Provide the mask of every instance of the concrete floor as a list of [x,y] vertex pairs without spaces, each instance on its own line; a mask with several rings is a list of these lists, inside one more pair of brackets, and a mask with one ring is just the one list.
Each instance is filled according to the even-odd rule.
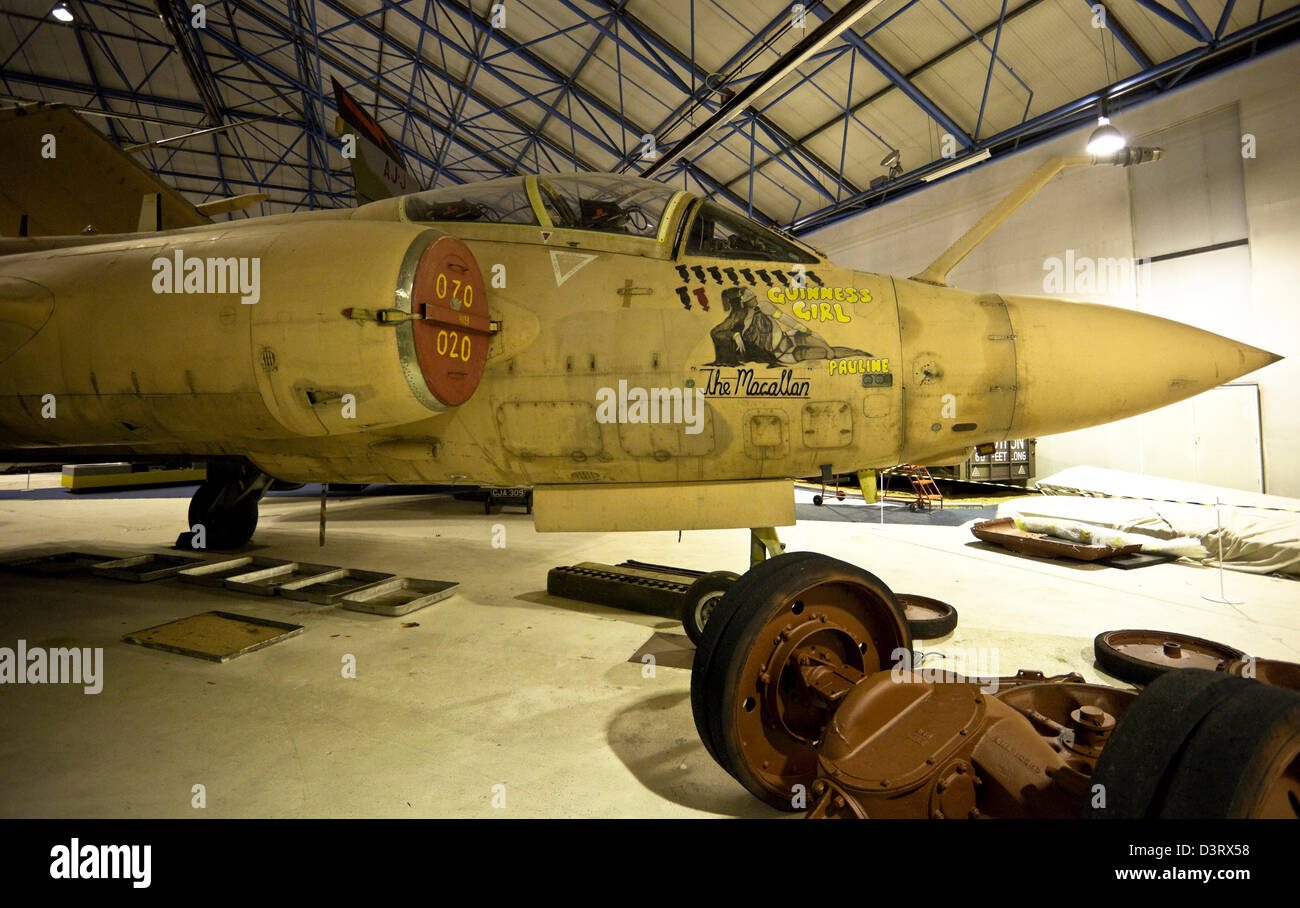
[[[318,503],[310,498],[269,498],[262,506],[255,553],[460,581],[459,594],[406,618],[388,618],[193,587],[171,580],[136,585],[96,577],[42,578],[0,571],[0,645],[103,647],[105,687],[97,696],[70,685],[0,685],[0,816],[194,816],[193,785],[206,786],[206,816],[553,817],[783,816],[758,803],[711,760],[696,736],[689,701],[689,671],[661,666],[649,679],[629,658],[657,630],[680,634],[678,623],[546,595],[547,569],[586,560],[616,563],[629,558],[701,569],[744,569],[749,546],[746,531],[633,534],[536,534],[521,511],[485,517],[480,504],[426,495],[351,498],[331,503],[327,545],[317,547]],[[1201,598],[1218,590],[1214,571],[1177,564],[1128,571],[1025,559],[980,545],[963,527],[804,521],[780,534],[791,550],[816,550],[866,566],[896,590],[949,600],[962,615],[955,634],[917,647],[954,656],[975,646],[996,654],[1003,675],[1021,668],[1082,672],[1088,680],[1112,681],[1092,666],[1092,636],[1121,626],[1173,629],[1229,643],[1261,657],[1300,661],[1300,585],[1287,579],[1228,573],[1228,593],[1246,603],[1223,606]],[[10,493],[0,498],[0,560],[67,549],[131,553],[166,550],[185,521],[186,497],[24,497]],[[297,637],[221,665],[124,644],[122,634],[214,608],[306,625]],[[342,659],[356,657],[357,678],[342,678]],[[493,525],[505,525],[506,547],[492,547]],[[497,785],[505,785],[505,807],[491,804]],[[0,488],[22,489],[26,480],[7,478]]]

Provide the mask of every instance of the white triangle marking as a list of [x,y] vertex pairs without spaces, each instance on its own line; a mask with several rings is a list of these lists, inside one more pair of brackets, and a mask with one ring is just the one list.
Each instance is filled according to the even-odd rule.
[[[567,252],[551,251],[550,256],[557,287],[561,286],[585,265],[596,259],[597,255],[591,255]],[[567,270],[562,270],[562,258],[567,266]]]

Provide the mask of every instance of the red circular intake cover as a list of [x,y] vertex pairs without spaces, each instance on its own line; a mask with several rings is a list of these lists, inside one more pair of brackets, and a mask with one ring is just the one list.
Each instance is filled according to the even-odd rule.
[[447,406],[459,405],[470,397],[479,384],[487,358],[490,324],[484,280],[473,254],[463,242],[445,235],[429,245],[422,253],[416,268],[412,293],[412,312],[419,317],[412,322],[417,356],[427,386],[436,399]]

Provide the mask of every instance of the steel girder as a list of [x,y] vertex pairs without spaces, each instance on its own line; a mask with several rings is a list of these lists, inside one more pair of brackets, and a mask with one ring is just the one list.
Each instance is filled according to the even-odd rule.
[[[1094,119],[1103,99],[1108,100],[1112,111],[1137,104],[1173,87],[1180,78],[1199,65],[1235,54],[1253,57],[1270,36],[1278,36],[1283,43],[1300,39],[1300,4],[1237,30],[1219,40],[1214,40],[1059,107],[980,141],[971,148],[969,152],[1011,150],[1042,141],[1072,130]],[[801,234],[822,228],[867,209],[887,197],[897,197],[925,186],[922,177],[951,162],[940,160],[903,174],[887,183],[822,209],[785,226],[794,233]]]

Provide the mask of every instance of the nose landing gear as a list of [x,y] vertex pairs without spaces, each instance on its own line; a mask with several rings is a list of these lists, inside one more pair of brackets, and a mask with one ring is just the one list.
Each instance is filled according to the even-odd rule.
[[250,540],[257,526],[259,500],[275,480],[246,462],[235,464],[210,462],[207,467],[207,479],[199,486],[191,500],[188,511],[189,529],[178,537],[177,547],[190,550],[214,549],[218,550],[238,548]]

